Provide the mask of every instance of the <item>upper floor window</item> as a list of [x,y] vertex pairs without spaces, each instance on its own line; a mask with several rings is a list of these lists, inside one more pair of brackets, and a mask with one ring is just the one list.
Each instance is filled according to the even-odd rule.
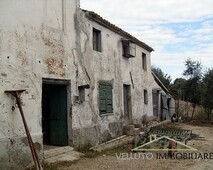
[[101,52],[101,31],[94,28],[93,29],[93,50]]
[[146,55],[145,53],[142,53],[142,68],[146,71],[147,70],[147,66]]
[[131,57],[135,57],[136,55],[136,44],[135,44],[132,42],[128,40],[124,40],[122,41],[123,47],[123,56],[126,57],[130,58]]

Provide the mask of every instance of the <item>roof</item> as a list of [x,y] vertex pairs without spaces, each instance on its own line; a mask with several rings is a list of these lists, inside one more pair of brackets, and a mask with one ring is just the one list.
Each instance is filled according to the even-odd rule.
[[160,80],[154,73],[153,71],[152,74],[154,78],[154,79],[159,86],[167,93],[169,92],[169,91]]
[[85,16],[90,20],[95,22],[105,27],[122,36],[138,45],[142,47],[148,51],[150,52],[154,51],[154,49],[143,42],[139,40],[125,31],[113,24],[106,20],[96,13],[92,11],[84,10],[81,11],[85,12]]

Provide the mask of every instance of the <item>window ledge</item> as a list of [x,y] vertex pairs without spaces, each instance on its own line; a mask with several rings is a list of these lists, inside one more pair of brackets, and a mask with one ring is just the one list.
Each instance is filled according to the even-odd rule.
[[93,49],[93,52],[102,53],[102,51],[98,51]]
[[102,113],[104,114],[99,113],[100,117],[107,116],[114,116],[114,113]]

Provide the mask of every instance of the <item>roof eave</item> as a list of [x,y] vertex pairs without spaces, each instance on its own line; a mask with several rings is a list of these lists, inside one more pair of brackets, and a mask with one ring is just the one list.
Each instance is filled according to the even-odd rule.
[[125,31],[115,25],[104,19],[100,16],[94,12],[85,10],[81,10],[87,15],[85,15],[88,19],[93,21],[111,30],[116,33],[117,33],[122,36],[132,41],[138,45],[142,47],[148,51],[150,52],[154,51],[154,49],[143,42],[134,37]]

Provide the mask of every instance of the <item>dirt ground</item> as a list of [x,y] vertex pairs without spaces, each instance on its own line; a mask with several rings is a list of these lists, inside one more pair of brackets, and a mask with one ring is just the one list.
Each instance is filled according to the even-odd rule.
[[[57,165],[56,169],[65,170],[65,169],[70,170],[127,170],[139,170],[143,169],[152,170],[156,169],[161,170],[171,169],[178,170],[213,170],[213,159],[204,160],[202,159],[164,159],[160,159],[154,158],[150,160],[146,159],[142,159],[126,160],[117,159],[115,153],[102,153],[92,158],[86,157],[82,158],[74,163],[62,164]],[[196,152],[204,153],[213,153],[213,126],[206,126],[208,125],[203,126],[183,124],[178,124],[183,128],[192,130],[193,134],[197,134],[200,138],[191,140],[186,144],[199,150]]]

